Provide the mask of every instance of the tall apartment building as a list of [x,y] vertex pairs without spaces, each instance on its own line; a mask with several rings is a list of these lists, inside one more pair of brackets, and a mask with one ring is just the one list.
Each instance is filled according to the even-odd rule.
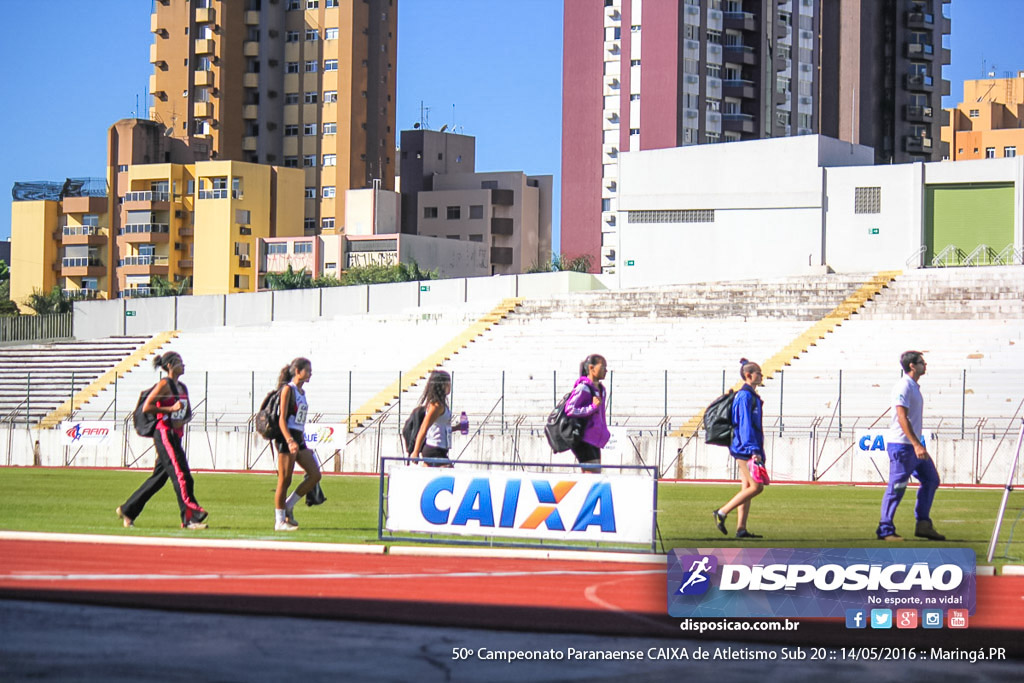
[[964,97],[956,108],[949,110],[949,123],[943,126],[941,133],[943,143],[948,146],[950,160],[1016,157],[1019,149],[1024,153],[1024,71],[1018,71],[1016,77],[994,78],[964,81]]
[[814,133],[818,132],[876,147],[876,159],[887,162],[940,157],[940,150],[931,148],[939,118],[925,117],[923,100],[937,112],[948,83],[940,80],[941,65],[949,62],[949,51],[941,49],[941,35],[949,32],[949,21],[932,11],[947,0],[623,0],[565,0],[563,48],[562,250],[568,255],[591,254],[604,272],[615,272],[617,235],[618,157],[623,152]]
[[155,36],[150,58],[155,68],[149,86],[153,98],[149,117],[167,126],[172,136],[187,142],[197,160],[232,160],[305,169],[303,228],[307,234],[343,232],[345,189],[371,187],[376,179],[385,190],[394,188],[397,5],[394,0],[154,0],[150,27]]

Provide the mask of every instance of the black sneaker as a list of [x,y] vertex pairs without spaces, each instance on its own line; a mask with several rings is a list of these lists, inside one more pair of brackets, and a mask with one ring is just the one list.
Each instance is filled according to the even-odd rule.
[[945,541],[945,536],[935,530],[931,521],[927,520],[917,522],[915,530],[915,536],[921,538],[932,540],[941,541]]
[[208,518],[208,512],[202,509],[193,512],[190,521],[201,524]]
[[725,525],[726,515],[721,515],[717,509],[713,511],[713,517],[716,525],[719,531],[724,535],[728,535]]
[[754,534],[744,529],[736,531],[736,538],[743,539],[756,539],[763,538],[763,535]]

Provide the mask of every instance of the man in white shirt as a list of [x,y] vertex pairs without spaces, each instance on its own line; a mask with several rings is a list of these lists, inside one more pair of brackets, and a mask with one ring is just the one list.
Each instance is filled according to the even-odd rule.
[[946,540],[934,528],[929,515],[935,493],[940,483],[936,468],[924,444],[922,424],[923,420],[923,398],[920,391],[919,380],[926,372],[926,364],[922,354],[917,351],[907,351],[902,354],[900,361],[904,374],[894,387],[892,402],[893,414],[889,433],[887,437],[887,450],[890,460],[889,482],[881,504],[881,517],[876,533],[879,540],[892,541],[903,541],[902,537],[896,534],[893,518],[904,494],[911,475],[920,481],[915,508],[916,527],[915,536],[932,540]]

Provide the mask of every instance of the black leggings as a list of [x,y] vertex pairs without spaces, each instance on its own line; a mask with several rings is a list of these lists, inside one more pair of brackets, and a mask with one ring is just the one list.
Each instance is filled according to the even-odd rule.
[[172,429],[161,429],[158,425],[153,436],[157,459],[152,475],[135,491],[121,507],[122,512],[129,518],[133,519],[137,518],[150,498],[169,480],[177,497],[180,510],[182,523],[187,524],[195,513],[203,510],[195,500],[193,478],[178,434]]

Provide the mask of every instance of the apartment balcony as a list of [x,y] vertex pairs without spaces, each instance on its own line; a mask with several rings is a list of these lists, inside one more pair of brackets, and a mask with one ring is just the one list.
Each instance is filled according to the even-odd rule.
[[244,88],[259,88],[259,74],[257,73],[250,72],[244,74],[242,83]]
[[212,8],[200,8],[195,10],[195,22],[198,24],[215,22],[215,10]]
[[906,27],[910,29],[919,29],[928,30],[933,29],[935,24],[934,19],[934,15],[929,13],[909,11],[905,13]]
[[246,11],[244,15],[244,21],[245,25],[251,26],[255,26],[259,25],[260,21],[260,11]]
[[723,61],[731,63],[749,65],[755,64],[756,55],[753,47],[745,45],[725,45],[723,48]]
[[164,29],[160,26],[157,13],[151,13],[150,27],[151,33],[161,33]]
[[731,132],[754,133],[754,121],[752,115],[743,113],[722,113],[722,130]]
[[81,196],[79,197],[66,197],[61,200],[61,211],[66,214],[75,214],[79,213],[100,214],[106,213],[108,204],[106,196]]
[[252,263],[248,254],[240,254],[236,255],[238,260],[238,268],[252,268]]
[[163,61],[158,56],[158,43],[154,43],[149,46],[149,62],[152,64],[156,64]]
[[88,257],[66,257],[61,259],[60,268],[60,274],[65,277],[100,277],[107,275],[107,269],[98,258]]
[[107,241],[107,235],[100,232],[101,228],[93,226],[65,226],[62,230],[61,241],[62,245],[69,246],[81,245],[98,246],[105,244]]
[[201,200],[214,199],[238,199],[239,197],[237,191],[224,188],[222,189],[202,189],[198,191],[197,198]]
[[185,259],[180,259],[178,262],[178,267],[181,269],[193,269],[194,263],[192,258]]
[[195,102],[193,105],[193,114],[195,118],[209,118],[213,116],[213,104],[210,102]]
[[932,152],[932,139],[928,137],[909,135],[904,136],[904,151],[911,153],[922,153],[927,154]]
[[746,80],[722,80],[723,97],[747,98],[752,100],[756,95],[756,91],[754,82]]
[[127,275],[157,275],[165,277],[168,275],[168,256],[142,255],[125,257],[119,260],[118,267],[120,274]]
[[499,265],[513,265],[513,249],[510,247],[491,247],[490,259],[492,264]]
[[151,295],[154,290],[147,286],[137,286],[135,287],[128,287],[118,292],[118,297],[121,298],[146,297]]
[[494,235],[511,236],[513,233],[513,229],[514,223],[512,218],[493,217],[491,220],[491,234]]
[[259,41],[244,41],[243,44],[243,55],[246,57],[252,57],[254,58],[259,56]]
[[903,84],[906,89],[913,92],[917,92],[930,93],[934,91],[934,84],[933,79],[930,75],[920,74],[904,74],[903,80]]
[[244,136],[242,142],[242,147],[243,151],[256,151],[258,147],[257,143],[258,139],[254,136]]
[[213,55],[215,51],[215,41],[212,39],[197,39],[195,42],[195,55]]
[[756,20],[753,14],[748,12],[727,12],[723,12],[724,24],[724,28],[743,31],[755,31],[758,29]]
[[243,105],[242,114],[242,118],[248,120],[255,120],[258,118],[258,114],[259,106],[255,104],[251,104],[247,105]]
[[932,107],[928,106],[906,105],[904,109],[904,120],[908,122],[919,123],[932,123],[933,119],[933,111]]
[[194,85],[198,87],[212,87],[214,84],[214,76],[212,71],[206,70],[199,71],[195,71],[193,77]]
[[934,57],[934,46],[930,44],[914,43],[906,43],[904,47],[905,56],[909,59],[918,60],[932,60]]
[[504,206],[512,206],[514,203],[514,191],[509,189],[491,189],[491,203],[495,205]]
[[142,191],[133,191],[125,193],[123,197],[123,204],[122,208],[126,210],[163,210],[165,211],[170,209],[170,194],[166,192]]
[[77,288],[79,289],[61,289],[63,296],[67,299],[78,301],[81,300],[94,300],[99,298],[99,290],[94,289]]
[[194,235],[194,227],[181,227],[178,232],[179,236],[183,237],[192,236]]
[[168,224],[126,224],[118,230],[118,244],[133,243],[165,243],[169,242],[169,228]]

